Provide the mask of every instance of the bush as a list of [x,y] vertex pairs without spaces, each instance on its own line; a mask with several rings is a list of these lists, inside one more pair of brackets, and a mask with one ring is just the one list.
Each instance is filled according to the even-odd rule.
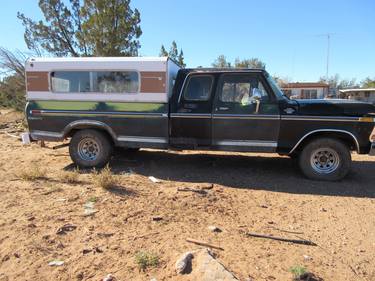
[[118,180],[117,178],[112,172],[108,165],[107,166],[98,172],[99,171],[94,171],[93,178],[94,184],[96,187],[100,187],[106,189],[110,189],[114,187],[118,184]]
[[137,252],[135,258],[139,268],[144,271],[146,268],[151,267],[157,267],[159,264],[159,257],[155,254],[143,251]]
[[16,74],[5,77],[0,83],[0,106],[3,107],[13,108],[19,111],[23,111],[25,107],[26,102],[25,97],[25,88],[23,79],[25,79],[19,75]]
[[293,274],[295,279],[298,279],[299,277],[307,272],[306,268],[302,266],[296,265],[298,266],[294,266],[289,269],[289,271]]

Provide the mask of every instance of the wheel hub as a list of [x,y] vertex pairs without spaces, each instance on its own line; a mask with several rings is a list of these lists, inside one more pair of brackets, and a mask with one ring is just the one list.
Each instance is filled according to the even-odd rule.
[[78,153],[81,158],[86,161],[95,161],[100,153],[100,147],[96,140],[92,138],[85,138],[81,140],[78,145]]
[[330,148],[319,148],[313,152],[310,159],[311,165],[314,171],[321,174],[328,174],[334,172],[338,167],[340,163],[340,159],[338,153],[334,150]]

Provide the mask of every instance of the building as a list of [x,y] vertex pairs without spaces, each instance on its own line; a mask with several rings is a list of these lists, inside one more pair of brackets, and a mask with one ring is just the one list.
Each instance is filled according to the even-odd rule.
[[375,88],[359,88],[355,89],[345,89],[339,90],[339,98],[350,99],[368,102],[375,104]]
[[329,85],[325,83],[315,82],[298,82],[294,83],[287,83],[281,86],[282,90],[288,97],[296,99],[322,99],[328,96],[329,92]]

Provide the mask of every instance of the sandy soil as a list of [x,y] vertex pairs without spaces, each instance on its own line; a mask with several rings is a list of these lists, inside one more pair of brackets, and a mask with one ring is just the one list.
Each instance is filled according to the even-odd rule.
[[[344,181],[333,183],[314,182],[303,178],[292,160],[275,155],[234,153],[174,152],[144,150],[132,155],[117,155],[111,163],[112,170],[120,177],[120,184],[109,191],[94,186],[91,172],[81,170],[78,183],[68,185],[62,181],[63,171],[73,169],[66,149],[54,150],[36,145],[24,146],[16,139],[2,133],[0,139],[0,280],[100,280],[110,272],[120,280],[191,280],[189,275],[176,276],[173,265],[183,252],[200,248],[184,240],[189,237],[220,245],[224,250],[214,250],[219,260],[241,280],[291,280],[290,266],[302,265],[325,280],[375,280],[375,157],[353,155],[353,171]],[[248,237],[247,232],[259,233],[291,238],[300,237],[314,241],[318,246],[308,246]],[[135,255],[140,249],[159,255],[160,263],[158,267],[140,271],[135,261]],[[35,163],[47,168],[46,178],[33,181],[22,180],[17,176],[21,170]],[[182,187],[202,187],[208,184],[215,185],[206,195],[176,190]],[[84,203],[95,201],[96,215],[84,217]],[[69,223],[77,227],[63,235],[56,233],[59,227]],[[215,225],[223,229],[222,233],[213,233],[207,229],[208,225]],[[62,266],[48,266],[49,262],[55,259],[65,261]],[[160,183],[150,182],[149,175],[161,179]],[[0,123],[9,122],[4,112],[0,117]],[[153,216],[162,216],[161,221],[153,221]]]

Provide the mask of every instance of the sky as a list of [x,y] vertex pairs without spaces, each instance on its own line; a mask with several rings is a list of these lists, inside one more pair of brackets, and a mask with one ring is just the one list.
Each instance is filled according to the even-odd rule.
[[[143,33],[140,39],[141,44],[140,55],[145,56],[158,56],[162,44],[169,48],[174,39],[183,50],[187,67],[208,66],[220,55],[225,55],[230,62],[237,59],[257,57],[266,63],[266,68],[270,74],[296,81],[316,81],[321,77],[326,75],[328,41],[326,34],[331,33],[329,59],[329,75],[339,74],[342,79],[356,78],[358,82],[367,77],[375,77],[375,0],[315,0],[311,1],[291,0],[269,0],[265,1],[255,0],[191,0],[187,1],[165,0],[132,0],[131,5],[141,12],[141,26]],[[27,51],[23,38],[24,29],[15,14],[19,11],[34,19],[42,19],[37,0],[18,0],[8,1],[4,0],[0,12],[0,24],[2,32],[0,39],[0,46],[13,50],[17,49]]]

